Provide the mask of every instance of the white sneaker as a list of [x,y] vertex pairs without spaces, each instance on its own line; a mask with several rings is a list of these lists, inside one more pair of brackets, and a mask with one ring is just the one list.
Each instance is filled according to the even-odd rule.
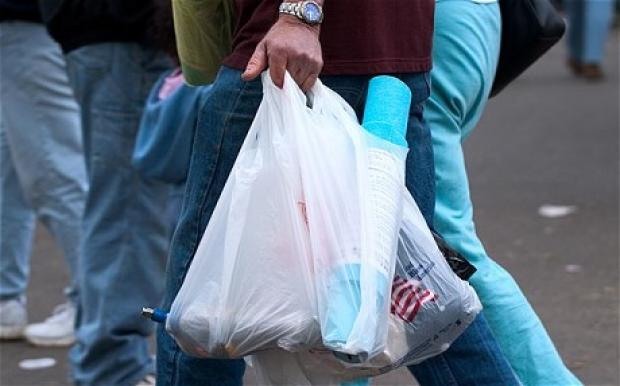
[[24,331],[25,338],[32,344],[36,346],[52,347],[63,347],[72,345],[75,341],[74,326],[76,314],[75,306],[71,302],[67,302],[56,307],[51,315],[44,322],[28,325]]
[[27,324],[27,317],[25,297],[21,297],[5,300],[0,300],[0,339],[4,340],[7,339],[15,339],[22,338],[24,330]]
[[150,374],[147,374],[143,379],[138,382],[135,386],[155,386],[156,384],[156,379],[154,375]]

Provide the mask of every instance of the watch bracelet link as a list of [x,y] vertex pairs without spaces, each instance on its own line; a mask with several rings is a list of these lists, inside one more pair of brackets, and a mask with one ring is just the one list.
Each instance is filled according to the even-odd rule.
[[301,17],[300,11],[300,7],[302,2],[294,2],[296,3],[288,2],[284,2],[282,3],[281,3],[279,8],[279,12],[282,13],[295,16],[299,18],[300,17]]
[[[279,9],[279,13],[283,14],[292,15],[305,22],[312,25],[320,24],[323,20],[322,8],[316,1],[310,0],[304,0],[300,1],[285,1],[280,4]],[[319,14],[319,18],[316,20],[311,20],[307,19],[304,10],[307,5],[312,5],[318,9]]]

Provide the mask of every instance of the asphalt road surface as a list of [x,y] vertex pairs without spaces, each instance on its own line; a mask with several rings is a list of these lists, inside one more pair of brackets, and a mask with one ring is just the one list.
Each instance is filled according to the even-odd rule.
[[[604,82],[592,83],[573,78],[566,69],[564,47],[560,44],[502,94],[490,102],[483,120],[465,145],[479,233],[491,255],[512,272],[539,313],[567,364],[588,385],[619,385],[619,352],[618,295],[619,277],[618,220],[619,156],[618,39],[616,35],[609,43],[605,69],[608,75]],[[68,385],[66,350],[33,348],[22,342],[0,343],[0,385],[5,386],[32,385]],[[65,267],[58,249],[44,230],[38,229],[33,256],[28,308],[31,321],[40,321],[57,304],[63,301],[62,290],[67,278]],[[58,363],[53,367],[37,370],[21,370],[18,364],[22,359],[53,357]],[[415,383],[407,372],[400,370],[376,380],[377,385],[410,385]],[[569,215],[553,218],[540,215],[540,208],[545,205],[559,206],[561,212],[568,208]],[[247,374],[248,385],[256,385],[251,368]]]

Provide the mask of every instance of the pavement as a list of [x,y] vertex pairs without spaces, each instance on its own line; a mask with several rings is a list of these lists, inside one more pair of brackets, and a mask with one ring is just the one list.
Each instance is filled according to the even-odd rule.
[[[605,69],[608,76],[604,82],[592,83],[572,77],[566,69],[564,44],[558,45],[515,83],[490,102],[481,123],[465,145],[478,231],[490,254],[513,274],[541,317],[566,363],[587,386],[620,386],[619,363],[619,200],[619,140],[618,35],[609,40]],[[35,385],[68,385],[66,349],[36,349],[20,341],[0,343],[0,386]],[[67,273],[60,252],[44,229],[38,227],[32,259],[32,275],[28,295],[28,308],[31,321],[38,321],[47,316],[54,306],[63,301],[62,289],[67,281]],[[379,378],[374,384],[394,386],[415,384],[408,372],[400,370]],[[18,365],[23,359],[55,358],[55,366],[37,370],[23,370]],[[249,368],[246,385],[257,385]]]

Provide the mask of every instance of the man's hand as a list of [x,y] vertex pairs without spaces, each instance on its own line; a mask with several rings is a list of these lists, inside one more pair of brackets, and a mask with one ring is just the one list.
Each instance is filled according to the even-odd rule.
[[255,79],[268,66],[272,80],[277,87],[283,87],[285,73],[286,69],[304,92],[308,91],[315,83],[321,71],[323,64],[321,48],[319,40],[319,27],[306,24],[293,16],[287,15],[281,15],[279,19],[271,28],[256,48],[241,78],[247,81]]

